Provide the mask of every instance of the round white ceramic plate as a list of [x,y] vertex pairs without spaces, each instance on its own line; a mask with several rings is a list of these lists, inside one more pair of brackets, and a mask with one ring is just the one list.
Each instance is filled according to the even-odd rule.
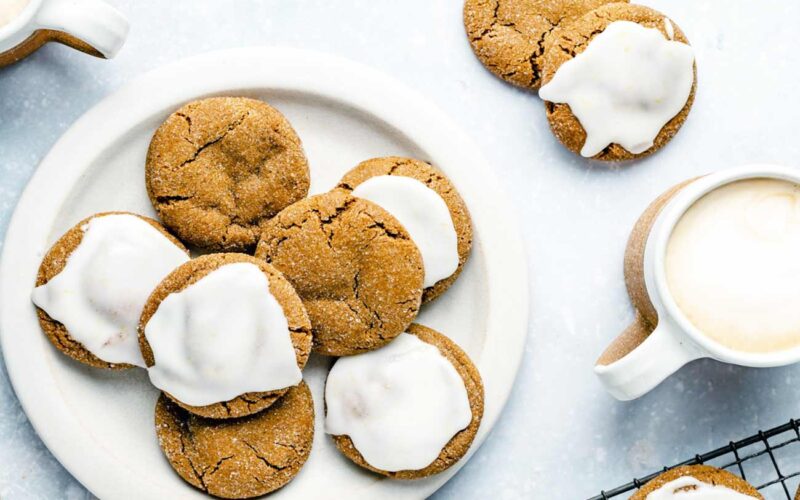
[[[97,211],[124,210],[154,216],[146,195],[143,170],[146,150],[153,131],[169,114],[185,102],[210,95],[242,95],[265,99],[286,115],[302,139],[312,170],[312,192],[323,192],[333,187],[343,173],[363,159],[388,155],[406,155],[427,160],[444,170],[464,197],[472,214],[476,236],[472,256],[459,280],[444,296],[424,307],[417,321],[449,335],[466,350],[479,367],[486,390],[485,415],[472,451],[487,437],[507,398],[520,362],[526,334],[528,291],[524,254],[513,215],[487,164],[470,139],[434,105],[402,85],[368,68],[331,56],[290,49],[251,48],[212,53],[180,61],[146,74],[96,105],[65,133],[41,163],[22,196],[8,228],[0,271],[0,337],[8,371],[18,397],[37,432],[59,461],[98,498],[178,498],[202,496],[175,474],[159,450],[153,425],[153,409],[157,394],[142,369],[111,372],[87,368],[58,353],[40,331],[29,297],[43,253],[63,232],[79,220]],[[432,493],[456,472],[457,466],[435,477],[417,481],[392,481],[363,471],[341,456],[322,430],[322,389],[329,360],[314,356],[304,374],[313,390],[317,412],[316,433],[311,457],[296,479],[273,496],[280,498],[422,498]]]

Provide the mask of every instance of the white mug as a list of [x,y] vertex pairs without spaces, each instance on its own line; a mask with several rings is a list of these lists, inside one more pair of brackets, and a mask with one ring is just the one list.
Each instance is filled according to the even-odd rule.
[[101,0],[30,0],[24,9],[6,24],[0,27],[0,66],[11,64],[27,56],[49,41],[55,41],[99,57],[110,58],[114,57],[122,46],[128,34],[129,25],[126,19],[118,10]]
[[670,199],[658,215],[647,237],[644,252],[644,277],[647,294],[657,313],[658,322],[655,328],[643,342],[619,359],[609,364],[595,366],[595,372],[606,389],[619,400],[631,400],[644,395],[684,365],[699,358],[712,358],[722,362],[751,367],[775,367],[800,362],[800,347],[787,350],[771,352],[748,352],[736,351],[717,342],[703,333],[687,319],[672,296],[668,287],[665,269],[665,258],[668,241],[676,224],[689,207],[701,197],[720,186],[744,179],[759,178],[775,178],[800,184],[800,170],[779,166],[756,164],[729,169],[705,176],[689,183]]

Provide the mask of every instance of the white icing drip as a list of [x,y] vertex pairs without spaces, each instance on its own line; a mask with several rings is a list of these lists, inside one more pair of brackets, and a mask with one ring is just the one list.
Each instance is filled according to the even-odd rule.
[[424,267],[424,287],[427,288],[452,275],[457,269],[459,262],[456,231],[448,207],[438,193],[416,179],[404,176],[383,175],[370,178],[355,188],[352,195],[369,200],[379,205],[390,213],[404,226],[419,249],[422,256]]
[[297,385],[302,379],[291,340],[288,323],[282,308],[270,291],[268,279],[258,267],[249,263],[232,263],[220,267],[179,292],[172,293],[163,300],[145,327],[145,335],[154,355],[155,364],[148,370],[151,383],[184,403],[199,406],[228,401],[247,392],[265,392]]
[[0,28],[8,24],[22,12],[29,3],[29,0],[0,0]]
[[626,21],[615,21],[594,38],[583,52],[562,65],[551,80],[539,90],[539,96],[546,101],[568,104],[588,135],[580,154],[591,158],[612,143],[619,144],[631,153],[638,154],[650,148],[663,126],[679,113],[688,100],[694,80],[694,56],[691,47],[681,42],[666,40],[660,31]]
[[674,32],[674,26],[669,18],[665,17],[664,16],[663,22],[664,20],[664,24],[665,30],[669,39],[670,40],[674,40],[675,33]]
[[682,216],[674,228],[667,245],[665,264],[667,282],[672,296],[687,318],[704,334],[733,349],[752,352],[767,352],[800,346],[800,212],[800,186],[784,180],[762,178],[738,181],[713,190],[694,203]]
[[81,227],[84,233],[80,243],[68,258],[63,270],[46,284],[34,289],[32,296],[33,302],[48,313],[51,318],[64,324],[71,337],[100,359],[109,363],[127,363],[145,367],[138,344],[137,328],[142,309],[150,293],[161,280],[176,267],[189,259],[188,255],[152,226],[138,217],[126,214],[111,214],[93,218]]
[[672,499],[687,500],[752,500],[753,497],[740,493],[721,485],[715,485],[703,482],[691,476],[684,476],[667,483],[660,488],[647,495],[646,500],[668,500]]
[[340,358],[331,369],[326,382],[325,399],[327,408],[325,427],[328,434],[349,436],[365,461],[374,467],[385,471],[420,470],[431,464],[454,435],[469,425],[472,417],[467,392],[462,379],[451,363],[433,346],[408,333],[403,333],[383,348],[363,354]]

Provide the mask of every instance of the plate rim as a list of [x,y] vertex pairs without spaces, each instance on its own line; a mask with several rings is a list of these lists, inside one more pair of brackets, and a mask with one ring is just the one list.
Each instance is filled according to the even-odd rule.
[[[115,461],[101,460],[109,454],[102,446],[76,446],[75,430],[82,426],[55,388],[30,375],[47,364],[43,356],[33,364],[23,355],[35,341],[14,333],[23,307],[32,310],[27,293],[30,270],[16,264],[19,259],[30,258],[31,249],[46,249],[48,230],[41,236],[30,229],[31,214],[58,213],[70,190],[42,199],[43,192],[62,189],[56,184],[73,186],[113,139],[119,139],[147,116],[165,109],[174,109],[176,103],[199,95],[224,94],[250,87],[302,91],[333,98],[379,118],[402,133],[413,128],[412,141],[426,151],[441,150],[460,158],[472,171],[455,181],[461,190],[479,193],[492,202],[481,212],[471,211],[474,220],[490,220],[490,225],[478,224],[491,234],[492,245],[484,245],[489,303],[484,344],[476,363],[484,379],[486,401],[483,421],[469,455],[478,449],[496,423],[511,393],[523,356],[528,330],[529,294],[527,261],[515,213],[475,143],[456,123],[427,98],[398,81],[368,66],[322,52],[284,47],[252,47],[216,51],[188,57],[151,70],[119,88],[90,108],[63,133],[39,164],[22,193],[10,219],[5,236],[0,264],[0,344],[13,390],[34,429],[57,461],[91,492],[101,498],[115,498],[127,485],[141,491],[141,481],[135,482]],[[425,497],[434,492],[467,463],[469,456],[446,471],[420,484],[415,493]],[[178,81],[204,69],[215,70],[196,81],[162,89],[158,83]],[[143,94],[148,95],[149,104],[134,105]],[[90,131],[93,140],[83,140]]]

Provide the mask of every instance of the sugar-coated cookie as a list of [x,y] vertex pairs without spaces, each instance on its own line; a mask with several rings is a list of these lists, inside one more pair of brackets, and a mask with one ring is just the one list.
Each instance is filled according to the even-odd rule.
[[146,185],[149,197],[165,226],[174,231],[182,241],[205,249],[225,251],[239,251],[253,248],[258,240],[261,227],[283,208],[306,196],[310,183],[308,164],[300,140],[290,124],[280,112],[263,101],[240,97],[216,97],[190,102],[170,115],[153,136],[146,159]]
[[[598,8],[569,23],[564,23],[554,32],[551,42],[543,56],[541,97],[545,100],[546,114],[552,130],[560,142],[571,151],[597,160],[612,161],[628,160],[649,155],[661,148],[672,139],[686,119],[694,100],[696,85],[696,73],[692,58],[684,65],[676,64],[674,54],[656,60],[651,52],[641,55],[643,61],[658,61],[664,71],[679,71],[687,75],[685,86],[684,79],[666,80],[674,91],[665,95],[680,96],[681,102],[677,103],[676,114],[671,113],[662,120],[658,120],[651,143],[643,142],[640,151],[636,148],[633,153],[612,140],[606,147],[598,146],[599,152],[586,152],[587,130],[567,103],[548,100],[548,85],[565,64],[576,60],[598,36],[602,34],[611,26],[620,27],[619,21],[637,24],[642,27],[657,30],[664,37],[662,41],[679,42],[684,45],[668,45],[670,49],[683,48],[687,59],[691,53],[686,36],[674,22],[666,16],[648,7],[633,4],[613,3]],[[654,113],[655,105],[662,101],[662,96],[656,94],[663,90],[649,83],[640,92],[654,101],[641,109]],[[631,78],[640,83],[643,77],[632,68],[629,72],[607,72],[617,78]],[[609,91],[609,101],[618,102],[620,95],[634,95],[628,90],[613,90],[613,95],[606,82],[604,88]],[[634,104],[628,103],[619,110],[629,114]],[[595,109],[606,109],[599,106],[596,94],[594,98]],[[614,137],[620,135],[615,131],[607,135]],[[626,54],[637,54],[628,49]]]
[[[259,259],[244,254],[226,253],[205,255],[189,261],[166,277],[155,289],[145,305],[139,324],[139,341],[143,357],[151,373],[151,379],[156,386],[164,390],[153,378],[153,366],[159,364],[159,360],[152,347],[153,338],[148,339],[148,325],[168,298],[198,284],[217,271],[225,267],[238,264],[250,264],[262,273],[268,284],[263,293],[273,296],[285,318],[284,329],[294,353],[291,359],[300,370],[306,365],[312,346],[311,324],[301,301],[288,281],[272,266]],[[288,391],[287,387],[268,391],[244,392],[230,400],[202,405],[193,405],[182,401],[173,394],[165,393],[181,407],[195,414],[208,418],[221,419],[243,417],[260,411],[270,406]],[[187,359],[179,359],[166,369],[182,373],[187,370],[186,364],[199,363],[195,370],[198,374],[189,376],[191,382],[212,368],[211,364],[220,362],[214,356],[201,350],[202,346],[196,346],[197,339],[186,339]],[[233,359],[233,367],[223,362],[234,355],[248,356],[250,349],[232,354],[229,350],[235,336],[242,333],[231,326],[231,330],[225,330],[203,333],[203,342],[216,342],[212,348],[221,350],[222,369],[233,369],[246,362],[243,358]],[[162,348],[167,355],[172,355],[175,348],[168,345]],[[242,302],[238,297],[227,297],[236,303]],[[256,339],[254,345],[260,345],[261,339]],[[209,375],[209,380],[222,377]],[[269,333],[276,335],[283,334],[277,331]],[[191,317],[184,322],[191,324]],[[212,358],[204,363],[207,356]],[[209,322],[215,318],[206,318]],[[197,387],[188,388],[197,391]]]
[[[117,325],[121,328],[105,339],[97,339],[98,347],[130,341],[132,351],[141,361],[135,341],[136,333],[131,330],[152,288],[176,265],[189,258],[187,249],[159,223],[153,219],[125,212],[107,212],[96,214],[81,221],[66,232],[47,252],[39,268],[33,298],[34,302],[43,306],[51,300],[72,320],[77,321],[88,319],[72,317],[85,311],[70,306],[63,297],[49,296],[59,291],[45,291],[70,262],[70,258],[83,241],[87,231],[92,231],[93,246],[84,260],[91,269],[85,270],[87,283],[68,286],[66,292],[74,299],[77,288],[89,295],[90,309],[95,313],[103,312],[105,319],[102,326],[121,321],[125,323],[125,317],[130,316],[130,325]],[[54,346],[68,356],[84,364],[98,368],[121,369],[144,363],[118,362],[101,359],[72,335],[64,323],[53,318],[41,307],[36,307],[41,328]],[[105,224],[114,220],[132,222],[143,221],[147,226],[133,228],[137,234],[124,234],[128,227],[121,227],[121,234],[107,233],[115,227],[94,227],[98,221]],[[154,236],[154,245],[145,249],[142,244],[149,228],[156,229],[148,236]],[[142,265],[147,269],[136,276],[128,276],[127,270],[141,270]],[[136,288],[129,279],[146,280]],[[153,267],[156,260],[164,264]],[[131,310],[138,303],[139,310]],[[145,234],[138,234],[144,228]],[[164,239],[159,242],[159,234]]]
[[[744,499],[749,498],[763,499],[762,495],[751,485],[744,480],[728,471],[705,465],[691,465],[678,467],[665,472],[656,477],[631,496],[631,500],[681,500],[683,493],[705,491],[716,493],[727,493],[731,499],[738,498]],[[722,498],[720,495],[713,498]]]
[[625,0],[466,0],[463,9],[463,19],[468,38],[474,52],[483,65],[497,76],[519,87],[535,90],[539,88],[542,69],[542,58],[549,43],[553,32],[561,23],[570,21],[599,6],[618,1],[628,2]]
[[182,478],[193,486],[213,496],[224,498],[250,498],[267,494],[284,486],[294,478],[306,462],[311,450],[314,433],[314,409],[311,392],[304,382],[290,390],[277,402],[265,411],[243,418],[224,420],[212,420],[197,416],[182,409],[162,394],[155,407],[155,425],[159,444],[171,466]]
[[315,352],[326,355],[345,356],[376,349],[403,332],[416,316],[421,302],[423,278],[423,265],[420,253],[406,231],[395,218],[374,203],[353,197],[340,189],[314,196],[291,205],[266,224],[256,251],[256,257],[270,263],[283,273],[302,299],[311,320]]
[[[411,178],[422,183],[437,194],[444,202],[449,213],[455,236],[454,241],[455,247],[453,252],[457,266],[452,273],[424,289],[422,303],[431,301],[448,289],[460,274],[471,250],[472,240],[472,228],[470,216],[465,203],[449,179],[437,168],[427,163],[415,159],[399,157],[384,157],[371,159],[361,163],[344,175],[338,186],[352,193],[366,181],[381,176],[398,176]],[[382,206],[402,223],[404,219],[387,206]],[[422,254],[424,266],[428,267],[424,248],[417,242]],[[438,236],[445,232],[441,229],[432,228],[430,232]],[[406,227],[414,240],[414,233],[411,227]],[[425,216],[426,220],[431,220],[430,210]],[[425,207],[416,207],[424,211]],[[380,205],[380,201],[372,200]]]
[[[483,415],[484,403],[484,393],[482,381],[479,372],[464,351],[444,335],[419,324],[411,324],[406,333],[427,344],[435,347],[438,351],[455,369],[464,386],[469,411],[465,426],[452,437],[428,465],[418,469],[386,471],[371,465],[358,450],[349,435],[332,435],[337,447],[345,456],[361,467],[394,479],[417,479],[442,472],[454,464],[466,454],[477,432]],[[330,387],[326,387],[326,404],[331,412],[330,403],[327,399]],[[337,362],[347,362],[352,358],[342,358]],[[363,355],[368,356],[380,353],[380,350]],[[420,353],[413,353],[411,357],[418,357]],[[356,382],[371,383],[367,379]],[[387,442],[387,447],[398,444]],[[331,384],[331,374],[327,383]],[[394,460],[399,457],[389,457]]]

